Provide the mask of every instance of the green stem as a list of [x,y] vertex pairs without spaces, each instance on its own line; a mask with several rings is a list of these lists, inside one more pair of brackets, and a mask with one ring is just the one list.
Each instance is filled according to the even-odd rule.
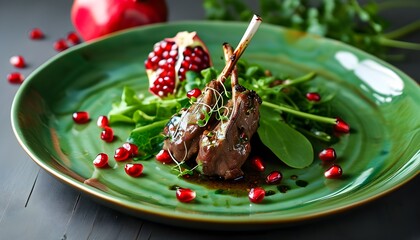
[[295,79],[289,80],[287,80],[281,85],[285,86],[289,86],[302,83],[307,81],[311,80],[316,77],[316,73],[315,72],[311,72],[307,74],[302,76]]
[[417,1],[418,0],[401,0],[397,1],[393,0],[391,1],[385,1],[377,4],[379,12],[387,10],[392,10],[396,8],[419,8],[420,6]]
[[277,105],[266,101],[263,101],[262,105],[279,110],[283,112],[286,112],[294,115],[300,117],[312,120],[319,122],[335,125],[337,123],[337,119],[336,118],[332,118],[320,116],[308,113],[302,112],[298,110],[287,107],[281,105]]
[[391,32],[387,33],[386,32],[383,36],[386,38],[390,39],[394,39],[402,37],[410,33],[415,31],[420,30],[420,20],[416,20],[418,21],[413,22],[395,30]]
[[158,121],[144,126],[138,127],[133,130],[132,131],[133,134],[135,132],[148,131],[155,128],[163,129],[166,125],[168,122],[168,120],[166,119],[164,120]]
[[380,37],[382,38],[379,38],[379,43],[383,45],[384,46],[399,48],[405,49],[416,50],[420,50],[420,44],[418,43],[414,43],[402,41],[390,39],[384,37]]

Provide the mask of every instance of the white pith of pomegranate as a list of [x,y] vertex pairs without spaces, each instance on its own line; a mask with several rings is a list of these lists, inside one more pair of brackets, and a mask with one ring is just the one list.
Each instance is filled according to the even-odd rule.
[[184,80],[187,71],[193,71],[198,72],[211,66],[211,62],[207,47],[199,37],[196,32],[188,32],[179,32],[174,38],[167,38],[155,44],[153,51],[149,53],[148,57],[145,62],[145,66],[149,81],[149,90],[154,94],[162,98],[167,96],[176,92],[178,84]]

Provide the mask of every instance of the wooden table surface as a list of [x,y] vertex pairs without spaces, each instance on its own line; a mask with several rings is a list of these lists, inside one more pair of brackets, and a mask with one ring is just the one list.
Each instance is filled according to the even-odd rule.
[[[420,178],[417,177],[395,191],[379,199],[343,213],[308,223],[271,230],[248,232],[230,232],[206,231],[168,226],[130,216],[99,204],[87,196],[57,180],[33,162],[19,145],[12,131],[10,120],[10,109],[15,94],[20,85],[10,85],[6,79],[7,74],[15,70],[9,63],[9,57],[19,54],[25,56],[29,66],[21,71],[26,76],[38,66],[56,54],[52,46],[55,40],[64,36],[73,29],[70,20],[70,10],[72,1],[44,0],[31,1],[27,0],[0,0],[0,153],[0,239],[176,239],[325,239],[420,239]],[[205,18],[200,1],[188,0],[168,0],[170,11],[170,21]],[[406,51],[407,60],[393,63],[413,78],[420,82],[420,51]],[[389,11],[385,14],[396,25],[419,19],[419,8],[397,11]],[[32,41],[27,38],[28,31],[34,27],[40,27],[47,34],[43,41]],[[420,42],[420,32],[405,39]]]

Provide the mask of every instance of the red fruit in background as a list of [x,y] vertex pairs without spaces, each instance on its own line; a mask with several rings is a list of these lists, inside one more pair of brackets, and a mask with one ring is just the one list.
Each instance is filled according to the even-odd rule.
[[44,38],[44,34],[40,28],[36,28],[32,29],[29,33],[29,38],[35,40],[43,39]]
[[142,174],[143,170],[143,165],[139,163],[130,163],[125,165],[124,169],[127,174],[132,177],[138,177]]
[[137,26],[167,21],[167,8],[165,0],[74,0],[71,11],[71,20],[75,28],[82,38],[87,41],[97,38],[116,31]]
[[196,32],[179,32],[174,38],[167,38],[155,44],[153,51],[149,55],[145,62],[145,66],[149,81],[149,91],[160,97],[165,97],[172,93],[176,92],[179,82],[185,80],[185,75],[187,71],[191,71],[198,72],[211,66],[211,62],[207,47],[198,36]]
[[9,74],[8,73],[7,78],[9,83],[14,84],[21,84],[24,80],[25,79],[24,75],[18,72],[13,72]]
[[24,68],[26,65],[25,60],[22,56],[18,55],[16,56],[12,56],[10,59],[10,63],[15,67],[20,68]]

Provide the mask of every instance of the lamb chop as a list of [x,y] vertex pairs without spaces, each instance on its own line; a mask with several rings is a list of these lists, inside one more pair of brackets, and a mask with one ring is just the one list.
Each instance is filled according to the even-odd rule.
[[[257,30],[262,20],[259,16],[254,15],[254,16],[244,35],[232,55],[226,58],[226,65],[217,79],[213,80],[208,83],[201,96],[198,97],[196,102],[179,114],[173,116],[165,128],[164,133],[167,137],[164,142],[163,149],[167,150],[175,162],[183,162],[197,155],[199,148],[199,142],[201,134],[212,125],[210,122],[214,120],[213,111],[212,110],[219,107],[217,104],[221,104],[222,95],[224,88],[223,83],[230,75],[236,63],[248,45],[251,39]],[[206,114],[211,114],[210,121],[209,123],[204,125],[198,123],[203,119]]]
[[[239,85],[235,67],[232,73],[231,79],[232,87],[232,98],[226,105],[225,118],[219,121],[213,129],[205,130],[201,136],[199,144],[199,151],[196,159],[197,164],[201,165],[201,170],[204,175],[215,176],[219,176],[225,179],[234,179],[243,175],[241,168],[250,154],[251,148],[250,139],[257,130],[259,121],[259,108],[261,104],[261,98],[257,95],[255,91],[245,89],[243,86]],[[233,51],[229,46],[228,53]]]

